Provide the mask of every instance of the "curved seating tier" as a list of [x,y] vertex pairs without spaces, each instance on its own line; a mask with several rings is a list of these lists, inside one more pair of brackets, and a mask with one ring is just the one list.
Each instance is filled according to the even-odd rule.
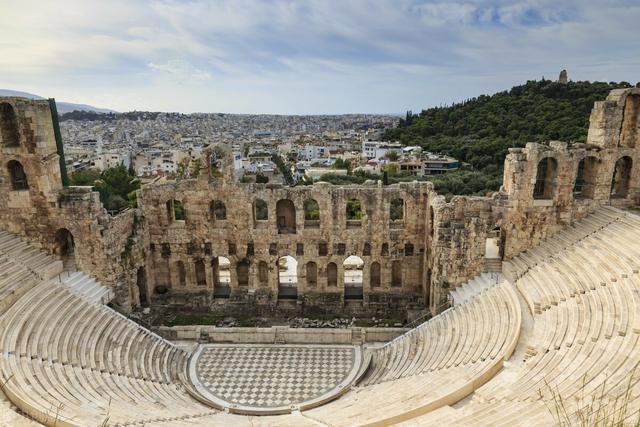
[[469,402],[420,416],[405,425],[437,424],[458,425],[547,425],[559,422],[559,416],[565,424],[594,425],[618,425],[611,420],[621,420],[626,417],[633,423],[638,420],[640,408],[640,277],[637,270],[640,263],[640,218],[611,208],[594,216],[604,221],[593,221],[590,216],[576,227],[587,227],[592,231],[566,245],[566,230],[545,242],[548,248],[563,246],[562,250],[552,252],[552,256],[539,257],[535,263],[521,260],[522,256],[531,259],[527,254],[517,257],[514,264],[528,265],[516,281],[516,285],[533,314],[533,327],[521,335],[522,360],[510,361],[498,375],[477,390]]
[[396,339],[373,353],[369,372],[357,390],[330,404],[304,412],[305,416],[330,425],[351,425],[384,422],[396,422],[457,401],[470,393],[493,376],[502,366],[503,361],[511,354],[517,342],[521,320],[521,310],[517,296],[511,284],[503,283],[491,288],[464,303],[445,312]]
[[62,271],[62,263],[46,255],[29,245],[13,234],[0,230],[0,315],[27,291],[41,281],[53,277]]

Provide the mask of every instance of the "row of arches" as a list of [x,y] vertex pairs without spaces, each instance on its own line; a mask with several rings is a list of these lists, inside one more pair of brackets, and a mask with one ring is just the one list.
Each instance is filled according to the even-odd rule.
[[[597,180],[600,170],[600,162],[598,158],[594,156],[588,156],[578,162],[573,189],[573,197],[577,199],[590,199],[594,197]],[[554,198],[557,186],[558,163],[556,159],[552,157],[545,157],[538,162],[536,173],[536,177],[533,189],[533,198],[536,200],[550,200]],[[617,160],[611,179],[610,194],[611,198],[626,198],[629,192],[631,175],[633,164],[631,157],[627,156],[623,156]]]
[[[297,299],[298,292],[299,274],[303,273],[306,280],[306,287],[310,289],[318,287],[320,271],[317,261],[308,261],[301,269],[297,260],[292,256],[287,255],[279,258],[276,262],[275,269],[277,273],[278,295],[279,299]],[[361,299],[363,295],[363,290],[365,262],[360,256],[351,255],[342,262],[343,272],[344,294],[345,299]],[[232,265],[230,260],[223,256],[213,257],[210,262],[213,285],[213,293],[215,298],[229,298],[231,294],[232,280]],[[167,274],[169,278],[168,285],[158,287],[159,293],[164,293],[168,287],[186,288],[188,277],[187,269],[184,261],[178,260],[173,262],[172,267],[166,273],[163,268],[159,268],[159,274]],[[249,286],[250,262],[244,258],[235,264],[235,278],[237,286],[244,287]],[[193,264],[195,283],[197,287],[207,287],[207,278],[206,265],[204,259],[198,259]],[[382,286],[382,268],[380,262],[372,262],[369,266],[369,287],[378,288]],[[327,287],[332,288],[338,287],[338,263],[330,262],[324,265]],[[257,281],[259,286],[268,286],[270,273],[269,264],[265,261],[259,261],[257,265]],[[391,287],[402,287],[402,263],[398,260],[391,262]]]
[[[288,199],[279,199],[276,204],[276,222],[279,234],[292,234],[296,232],[296,208],[294,202]],[[167,217],[169,221],[186,220],[186,210],[183,202],[176,199],[166,201]],[[303,204],[305,225],[313,225],[306,222],[314,223],[320,221],[320,210],[318,202],[314,199],[306,199]],[[361,221],[363,214],[362,202],[358,199],[353,198],[347,200],[345,207],[345,216],[348,221]],[[220,200],[212,200],[209,205],[209,221],[219,221],[227,219],[227,212],[225,203]],[[390,201],[389,206],[389,217],[391,221],[403,221],[405,205],[403,198],[397,198]],[[269,210],[267,202],[261,199],[256,199],[253,204],[253,217],[256,222],[267,221],[269,217]]]

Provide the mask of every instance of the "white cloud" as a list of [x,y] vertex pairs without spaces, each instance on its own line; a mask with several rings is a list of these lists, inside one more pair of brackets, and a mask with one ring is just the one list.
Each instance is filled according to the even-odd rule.
[[637,68],[640,6],[632,1],[610,1],[605,4],[568,0],[559,3],[548,0],[461,0],[457,2],[412,0],[307,0],[303,2],[284,0],[263,1],[255,0],[156,0],[89,2],[82,0],[1,0],[0,5],[0,71],[0,87],[37,91],[49,96],[81,102],[112,102],[108,107],[124,110],[132,108],[183,110],[290,112],[403,111],[506,88],[530,78],[553,77],[562,68],[567,68],[571,78],[638,81]]

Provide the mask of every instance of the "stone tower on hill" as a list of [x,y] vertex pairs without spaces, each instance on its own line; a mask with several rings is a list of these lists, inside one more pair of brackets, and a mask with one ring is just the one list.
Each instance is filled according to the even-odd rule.
[[561,83],[565,84],[568,83],[568,78],[567,71],[564,69],[560,71],[558,82]]

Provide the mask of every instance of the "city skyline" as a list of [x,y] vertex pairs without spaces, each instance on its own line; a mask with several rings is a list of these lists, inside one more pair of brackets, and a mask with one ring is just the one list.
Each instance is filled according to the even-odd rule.
[[129,110],[287,114],[399,113],[462,100],[507,89],[531,79],[556,79],[560,69],[567,68],[571,80],[636,81],[640,50],[630,32],[640,16],[640,3],[620,0],[597,5],[580,2],[521,1],[517,2],[481,1],[455,3],[408,1],[291,2],[287,1],[242,1],[226,2],[141,1],[133,4],[120,1],[96,4],[71,0],[55,4],[34,0],[18,3],[11,0],[0,3],[0,23],[5,30],[0,67],[0,87],[121,111]]

